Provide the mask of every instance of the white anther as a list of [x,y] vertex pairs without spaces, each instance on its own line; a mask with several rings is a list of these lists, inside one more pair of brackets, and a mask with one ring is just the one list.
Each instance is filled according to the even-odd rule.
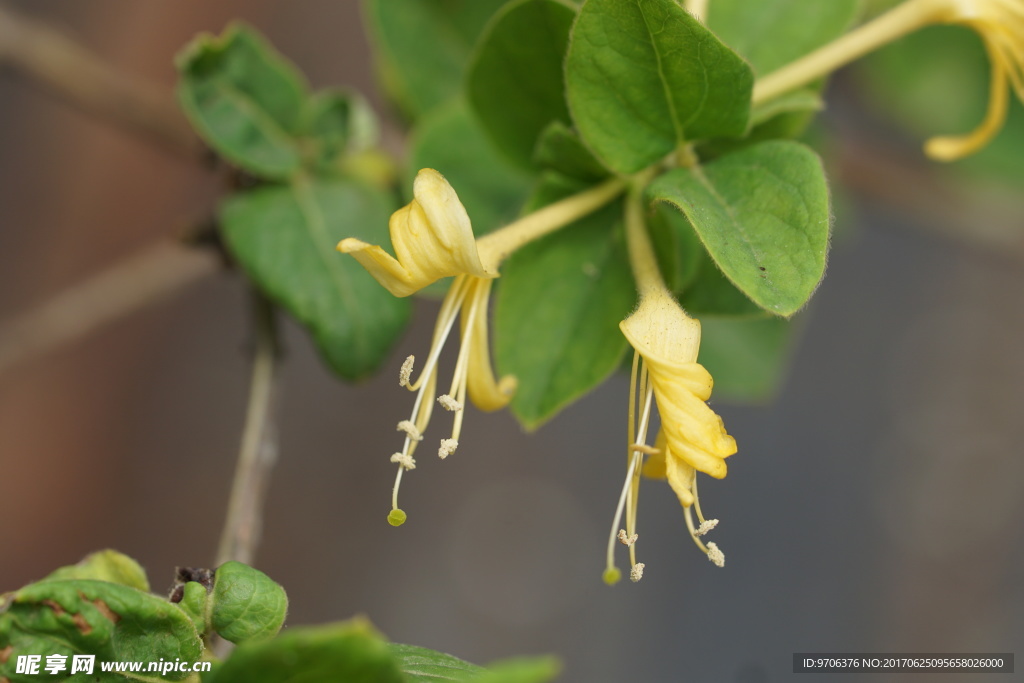
[[424,438],[416,427],[414,423],[409,420],[403,420],[397,424],[397,430],[407,433],[410,438],[415,441],[420,441]]
[[448,394],[443,394],[438,397],[437,400],[446,410],[454,412],[461,411],[463,408],[462,404],[457,400]]
[[409,387],[414,364],[414,355],[409,355],[403,363],[400,369],[400,376],[399,380],[400,386]]
[[454,439],[442,439],[438,453],[439,457],[443,459],[454,453],[458,445],[458,441]]
[[631,581],[635,583],[640,581],[643,575],[645,564],[643,563],[636,563],[631,569],[630,573],[630,577]]
[[707,544],[708,551],[707,554],[709,560],[718,567],[724,567],[725,561],[725,557],[723,553],[713,541]]
[[718,519],[709,519],[711,520],[706,520],[700,524],[698,528],[695,530],[694,535],[699,537],[706,534],[712,530],[718,525],[719,521]]
[[391,456],[390,461],[393,463],[398,463],[407,470],[415,469],[415,461],[411,455],[403,453],[396,453]]
[[635,533],[628,537],[624,529],[620,529],[618,533],[617,537],[620,542],[628,547],[633,545],[638,539],[638,534]]

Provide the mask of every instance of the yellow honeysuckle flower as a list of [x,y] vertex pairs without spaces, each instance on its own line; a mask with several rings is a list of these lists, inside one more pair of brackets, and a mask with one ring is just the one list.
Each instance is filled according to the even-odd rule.
[[442,278],[454,276],[453,282],[440,308],[427,361],[417,380],[412,382],[414,356],[408,356],[400,371],[400,385],[418,393],[409,419],[398,422],[397,430],[405,433],[403,449],[390,457],[398,466],[388,521],[396,527],[406,521],[406,514],[398,507],[397,496],[403,473],[416,467],[413,455],[426,430],[432,413],[441,351],[461,314],[460,347],[449,392],[436,397],[439,404],[454,415],[451,437],[440,440],[438,455],[442,460],[456,451],[467,397],[483,412],[505,408],[517,388],[515,377],[496,378],[490,360],[487,323],[489,295],[501,261],[520,246],[584,216],[618,195],[625,185],[616,179],[555,203],[485,237],[475,240],[468,214],[451,185],[434,169],[422,169],[414,180],[413,201],[393,214],[388,225],[396,258],[380,247],[350,237],[339,242],[337,249],[352,256],[394,296],[405,297]]
[[433,169],[422,169],[415,178],[413,188],[414,200],[391,216],[389,228],[396,259],[379,246],[371,245],[354,238],[343,239],[337,246],[338,251],[352,255],[386,288],[397,297],[405,297],[442,278],[463,274],[484,278],[497,278],[496,263],[485,267],[481,261],[469,216],[453,188],[441,174]]
[[[635,190],[627,201],[626,226],[631,265],[640,291],[640,301],[636,310],[619,325],[621,330],[634,349],[630,394],[627,473],[613,523],[604,578],[610,584],[617,582],[622,575],[614,565],[614,543],[616,539],[628,546],[631,564],[630,578],[635,582],[643,575],[644,565],[636,561],[636,517],[640,473],[653,478],[667,479],[684,508],[687,526],[696,545],[718,566],[724,566],[724,553],[713,543],[704,544],[699,538],[717,525],[717,520],[706,520],[701,512],[697,495],[696,472],[700,471],[722,479],[728,470],[724,459],[737,451],[736,441],[726,432],[722,419],[705,403],[711,396],[713,381],[707,370],[697,362],[701,333],[700,323],[686,314],[664,284],[644,223],[639,192]],[[661,417],[661,428],[653,448],[646,444],[652,408],[655,404]],[[695,507],[700,525],[695,527],[690,509]],[[617,532],[623,512],[626,517],[626,528]]]
[[753,102],[757,104],[812,82],[842,66],[904,35],[933,24],[960,25],[974,30],[982,40],[989,58],[991,70],[990,91],[987,114],[981,124],[971,133],[960,136],[939,136],[926,141],[925,152],[934,159],[949,161],[961,158],[977,151],[989,143],[1001,129],[1006,117],[1010,86],[1024,103],[1024,0],[908,0],[891,10],[817,50],[758,80],[754,87]]
[[667,291],[656,290],[643,297],[637,310],[620,324],[620,328],[637,353],[641,356],[649,374],[649,380],[662,420],[662,430],[673,454],[694,468],[717,478],[723,478],[728,470],[724,458],[736,452],[736,441],[726,433],[723,422],[705,402],[710,398],[713,385],[712,377],[703,366],[696,362],[700,341],[700,323],[686,314]]

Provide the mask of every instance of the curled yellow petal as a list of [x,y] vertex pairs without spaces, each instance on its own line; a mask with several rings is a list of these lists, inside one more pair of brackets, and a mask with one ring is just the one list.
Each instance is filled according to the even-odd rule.
[[645,362],[656,402],[662,419],[662,430],[667,443],[667,450],[694,468],[716,478],[722,478],[727,474],[726,458],[737,451],[736,441],[727,434],[721,418],[705,403],[711,396],[713,381],[706,369],[696,362],[700,341],[700,323],[687,315],[666,290],[651,289],[642,298],[637,310],[620,324],[620,329]]
[[462,274],[485,278],[497,278],[497,273],[485,269],[481,262],[469,218],[455,191],[442,175],[433,169],[421,169],[414,182],[412,202],[394,213],[389,220],[389,229],[395,257],[382,248],[354,238],[343,239],[336,247],[340,252],[351,254],[376,279],[395,296],[407,296],[441,278]]
[[695,474],[694,468],[671,452],[664,430],[659,430],[655,443],[656,452],[648,458],[643,467],[642,474],[647,477],[658,479],[667,479],[670,486],[676,494],[682,506],[687,508],[693,504],[694,498],[692,491]]
[[[499,410],[508,404],[516,390],[518,380],[511,375],[496,379],[490,359],[487,319],[488,302],[492,281],[487,279],[476,279],[473,285],[474,289],[467,297],[461,320],[463,336],[468,338],[469,348],[467,383],[469,397],[480,410],[487,412]],[[473,317],[473,327],[467,333],[466,328],[469,317],[468,306],[476,306],[477,314]]]
[[971,133],[961,136],[940,136],[929,139],[925,145],[925,153],[932,158],[941,161],[953,161],[974,153],[986,146],[999,132],[1004,124],[1009,103],[1008,90],[1008,76],[1006,66],[990,46],[988,50],[991,63],[991,72],[990,95],[987,113],[981,124]]

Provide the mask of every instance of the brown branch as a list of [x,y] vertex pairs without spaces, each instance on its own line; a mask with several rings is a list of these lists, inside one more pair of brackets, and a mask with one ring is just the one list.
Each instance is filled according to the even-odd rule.
[[66,102],[124,129],[139,134],[164,148],[194,160],[202,159],[203,147],[178,109],[171,91],[122,73],[108,65],[88,50],[53,28],[16,12],[7,5],[0,4],[0,64],[10,65]]
[[255,345],[250,388],[250,394],[240,450],[225,522],[220,540],[215,567],[232,560],[251,564],[260,538],[263,505],[271,471],[276,461],[278,448],[275,409],[278,390],[277,364],[279,349],[276,313],[273,305],[258,290],[252,289]]
[[0,374],[18,364],[42,355],[66,343],[81,337],[108,323],[168,297],[216,270],[219,264],[212,254],[160,243],[130,257],[84,282],[70,288],[30,311],[0,323]]

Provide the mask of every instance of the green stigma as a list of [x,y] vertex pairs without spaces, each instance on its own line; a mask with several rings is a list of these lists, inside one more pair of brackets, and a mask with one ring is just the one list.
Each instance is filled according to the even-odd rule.
[[603,574],[603,579],[606,584],[610,586],[616,584],[621,578],[621,571],[616,568],[612,567],[605,570]]
[[406,521],[407,517],[406,513],[402,509],[394,508],[389,514],[387,518],[389,524],[395,527],[401,526]]

